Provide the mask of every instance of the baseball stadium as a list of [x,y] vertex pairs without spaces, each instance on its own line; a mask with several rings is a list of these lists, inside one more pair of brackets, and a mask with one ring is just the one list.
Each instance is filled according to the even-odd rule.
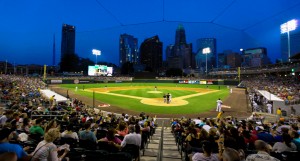
[[83,1],[65,0],[39,1],[1,0],[0,6],[0,161],[298,161],[300,157],[300,31],[299,27],[300,11],[300,0],[274,0],[270,1],[254,0],[250,1],[234,0],[185,1],[173,0],[130,1],[114,0],[107,1],[101,0]]

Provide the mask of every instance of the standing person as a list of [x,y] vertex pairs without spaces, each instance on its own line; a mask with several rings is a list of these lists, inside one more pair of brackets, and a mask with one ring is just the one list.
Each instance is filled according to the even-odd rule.
[[54,99],[55,95],[51,96],[49,99],[51,107],[54,103]]
[[234,92],[233,91],[232,87],[231,89],[230,87],[230,93]]
[[171,92],[169,98],[169,103],[171,103],[172,97]]
[[268,113],[271,114],[272,114],[272,106],[271,102],[268,102],[266,106],[267,106]]
[[282,114],[281,108],[278,108],[276,112],[277,116],[277,120],[279,120]]
[[217,112],[221,112],[222,110],[221,111],[222,102],[220,98],[215,102],[217,102],[217,106],[216,110]]
[[154,90],[157,91],[157,86],[156,87],[155,85]]
[[168,93],[166,97],[167,97],[167,104],[171,103],[170,102],[170,94]]
[[167,101],[167,95],[165,94],[163,95],[164,103],[168,102]]
[[77,85],[75,88],[75,91],[79,90],[78,89]]

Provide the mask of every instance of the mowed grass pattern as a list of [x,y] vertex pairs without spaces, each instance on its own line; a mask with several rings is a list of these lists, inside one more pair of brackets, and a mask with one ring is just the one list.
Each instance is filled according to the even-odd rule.
[[163,93],[149,93],[149,91],[154,91],[154,89],[152,88],[144,88],[144,89],[127,90],[113,91],[109,92],[111,93],[115,93],[119,94],[135,96],[149,98],[162,98],[164,94],[171,93],[173,98],[186,95],[198,93],[193,91],[176,90],[162,89],[158,89],[156,90]]
[[[65,84],[61,85],[61,87],[75,90],[76,85],[79,90],[75,93],[77,94],[85,96],[93,99],[93,93],[82,89],[84,86],[84,89],[95,88],[105,88],[106,85],[109,90],[109,87],[115,87],[148,86],[143,89],[113,91],[113,93],[135,96],[150,98],[162,98],[163,93],[171,93],[173,98],[190,94],[197,93],[189,90],[184,90],[184,88],[207,88],[216,90],[220,91],[185,99],[190,103],[182,106],[172,106],[174,107],[166,106],[154,106],[142,104],[139,99],[128,98],[126,97],[109,95],[100,93],[95,93],[95,99],[124,109],[141,112],[147,112],[161,114],[194,114],[203,112],[211,110],[216,108],[216,100],[220,97],[223,101],[229,95],[229,91],[226,86],[211,85],[187,84],[165,83],[104,83],[102,84]],[[157,86],[158,91],[164,91],[160,94],[150,94],[146,91],[154,91],[154,86]],[[160,87],[184,87],[183,90],[160,89]]]

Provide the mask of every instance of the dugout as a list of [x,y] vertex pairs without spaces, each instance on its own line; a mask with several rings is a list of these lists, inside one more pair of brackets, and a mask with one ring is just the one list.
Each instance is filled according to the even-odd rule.
[[258,90],[258,91],[266,100],[274,102],[273,103],[273,107],[272,114],[276,114],[277,107],[278,108],[280,107],[282,111],[291,112],[288,110],[290,110],[285,104],[284,100],[283,100],[275,95],[265,90]]

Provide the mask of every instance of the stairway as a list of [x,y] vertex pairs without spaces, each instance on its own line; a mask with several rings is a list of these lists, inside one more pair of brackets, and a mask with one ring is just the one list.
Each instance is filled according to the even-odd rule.
[[[168,126],[168,128],[164,128],[163,140],[162,161],[180,161],[182,160],[177,148],[173,134],[172,135],[171,130]],[[141,161],[157,161],[157,157],[159,148],[159,143],[161,135],[161,127],[157,127],[156,130],[155,134],[152,137],[152,138],[145,151],[144,156],[143,156],[141,151]]]

